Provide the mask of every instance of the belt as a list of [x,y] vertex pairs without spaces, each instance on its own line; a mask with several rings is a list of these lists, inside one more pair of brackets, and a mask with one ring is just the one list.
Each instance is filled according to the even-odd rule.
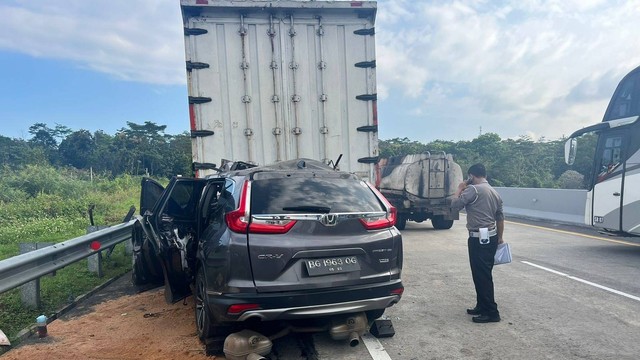
[[[480,236],[480,232],[478,231],[469,231],[469,236],[472,237],[479,238]],[[488,235],[489,237],[497,235],[497,229],[495,228],[488,231]]]

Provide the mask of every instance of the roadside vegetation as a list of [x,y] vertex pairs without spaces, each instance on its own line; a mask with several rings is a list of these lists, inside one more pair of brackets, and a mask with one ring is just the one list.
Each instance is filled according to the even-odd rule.
[[[0,260],[19,255],[19,243],[49,242],[56,243],[86,234],[90,221],[88,209],[93,208],[94,225],[112,225],[122,222],[130,207],[137,206],[139,199],[140,177],[125,174],[115,177],[102,176],[75,169],[65,168],[55,168],[49,165],[28,165],[18,169],[12,169],[6,166],[0,170]],[[124,244],[119,244],[111,256],[103,258],[103,279],[88,271],[87,260],[83,260],[56,272],[55,276],[41,277],[41,309],[31,309],[22,305],[19,288],[0,295],[0,328],[13,340],[18,332],[34,323],[36,317],[41,314],[49,316],[73,301],[76,297],[85,293],[108,279],[128,272],[131,267],[130,257],[125,255]]]
[[[169,135],[164,133],[166,126],[148,122],[138,124],[130,122],[113,136],[100,131],[74,130],[58,124],[53,129],[42,123],[36,123],[29,128],[30,139],[19,139],[0,136],[0,260],[18,255],[20,242],[60,242],[85,234],[90,223],[89,208],[93,208],[94,225],[112,225],[121,222],[131,206],[138,206],[141,176],[151,176],[162,181],[174,175],[191,176],[191,145],[190,134]],[[470,141],[456,141],[436,140],[425,144],[405,138],[379,140],[380,157],[386,157],[429,152],[445,152],[451,154],[464,171],[473,163],[483,162],[489,170],[489,180],[494,186],[543,188],[585,188],[592,174],[592,158],[595,145],[595,136],[584,136],[579,143],[581,156],[571,168],[563,163],[563,140],[534,140],[524,136],[517,139],[502,139],[496,134],[487,132]],[[0,295],[0,328],[12,339],[22,329],[32,324],[39,314],[49,315],[109,278],[130,271],[130,258],[124,254],[124,244],[120,244],[104,264],[105,278],[100,278],[88,272],[86,259],[41,279],[41,294],[42,306],[39,310],[26,308],[21,304],[19,288]]]

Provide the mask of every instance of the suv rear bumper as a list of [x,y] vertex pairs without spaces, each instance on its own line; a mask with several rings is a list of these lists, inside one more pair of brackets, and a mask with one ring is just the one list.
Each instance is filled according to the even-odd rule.
[[257,318],[263,321],[284,320],[317,317],[340,314],[352,313],[373,310],[383,309],[397,303],[400,299],[400,295],[392,295],[380,298],[370,299],[347,302],[330,304],[288,308],[268,309],[253,310],[242,313],[237,321],[245,321],[253,318]]
[[[208,294],[208,304],[212,314],[218,322],[237,322],[253,319],[265,321],[301,319],[384,309],[391,306],[400,301],[401,295],[396,292],[404,287],[399,279],[381,284],[372,284],[319,291],[240,294],[228,294],[218,295]],[[258,308],[245,311],[238,314],[231,314],[227,312],[229,306],[238,304],[258,304]]]

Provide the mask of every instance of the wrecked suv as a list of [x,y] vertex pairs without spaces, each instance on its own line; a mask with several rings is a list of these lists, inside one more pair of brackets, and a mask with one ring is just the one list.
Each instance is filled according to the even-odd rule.
[[[333,337],[337,339],[346,338],[340,329],[342,319],[352,316],[366,324],[381,316],[386,308],[398,302],[403,292],[401,279],[402,257],[402,241],[400,232],[394,227],[396,211],[375,188],[351,174],[337,171],[319,162],[308,160],[292,160],[269,166],[231,171],[203,179],[174,177],[165,189],[153,180],[142,179],[141,218],[134,232],[134,248],[133,279],[136,284],[164,281],[166,301],[175,303],[193,293],[198,336],[213,352],[220,351],[225,337],[231,332],[257,324],[325,320]],[[362,334],[367,328],[349,330],[349,335]]]

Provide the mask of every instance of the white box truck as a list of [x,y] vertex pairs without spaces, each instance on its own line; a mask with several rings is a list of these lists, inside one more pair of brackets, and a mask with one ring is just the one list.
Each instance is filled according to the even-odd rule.
[[203,177],[220,168],[224,159],[262,165],[299,158],[315,159],[357,175],[373,183],[379,182],[377,169],[378,155],[374,22],[376,13],[376,1],[271,1],[181,0],[185,42],[193,164],[197,177]]

